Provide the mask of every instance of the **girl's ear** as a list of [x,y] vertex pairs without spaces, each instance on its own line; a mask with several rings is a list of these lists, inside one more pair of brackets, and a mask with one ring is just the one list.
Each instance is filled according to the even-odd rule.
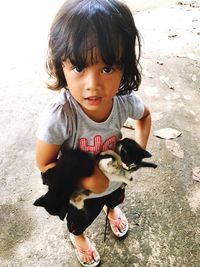
[[69,65],[70,64],[71,66],[71,64],[70,60],[65,58],[61,58],[61,62],[62,68],[66,68],[68,64]]
[[65,62],[63,59],[61,62],[62,68],[65,68],[66,67]]

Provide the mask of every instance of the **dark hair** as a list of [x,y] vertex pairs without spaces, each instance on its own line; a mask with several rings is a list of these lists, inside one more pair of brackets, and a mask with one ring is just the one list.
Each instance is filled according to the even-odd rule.
[[116,0],[67,0],[62,6],[55,17],[50,30],[49,43],[46,66],[49,76],[55,80],[48,84],[48,88],[56,90],[63,88],[67,88],[67,82],[64,75],[62,67],[62,60],[69,59],[74,66],[86,66],[88,58],[88,50],[91,54],[91,64],[95,63],[95,55],[92,55],[93,48],[97,47],[105,64],[112,65],[116,65],[123,70],[123,75],[118,92],[121,95],[129,93],[133,90],[137,91],[141,81],[141,75],[138,69],[140,54],[140,37],[134,22],[132,14],[128,7],[123,3]]

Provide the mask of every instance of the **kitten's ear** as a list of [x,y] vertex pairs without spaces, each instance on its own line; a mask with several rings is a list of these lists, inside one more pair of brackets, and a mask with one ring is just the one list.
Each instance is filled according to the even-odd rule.
[[145,150],[144,151],[144,158],[148,158],[152,157],[152,154]]
[[48,193],[42,196],[33,203],[34,206],[44,207],[49,214],[59,216],[59,217],[63,221],[69,208],[69,200],[66,200],[63,204],[62,198],[54,198],[50,195]]
[[46,203],[47,205],[46,200],[46,195],[44,195],[42,196],[33,203],[34,206],[37,206],[46,207]]

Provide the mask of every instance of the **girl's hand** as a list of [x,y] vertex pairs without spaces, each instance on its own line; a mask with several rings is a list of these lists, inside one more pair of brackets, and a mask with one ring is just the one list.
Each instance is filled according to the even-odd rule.
[[56,166],[56,162],[52,162],[54,163],[51,163],[47,165],[44,167],[42,172],[44,173],[48,170]]
[[104,192],[108,187],[109,186],[109,182],[108,178],[104,175],[98,167],[96,164],[94,174],[92,176],[88,177],[82,179],[79,185],[80,185],[80,187],[90,191],[97,194]]

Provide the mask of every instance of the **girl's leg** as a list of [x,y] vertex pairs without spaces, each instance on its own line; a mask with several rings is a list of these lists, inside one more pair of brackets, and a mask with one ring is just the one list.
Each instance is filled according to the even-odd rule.
[[120,204],[123,203],[125,196],[125,191],[124,187],[123,189],[121,188],[119,188],[112,193],[106,196],[105,203],[106,206],[110,208],[111,212],[113,212],[111,211]]
[[106,203],[106,205],[107,207],[104,207],[104,211],[107,212],[107,208],[108,206],[109,208],[109,217],[108,215],[111,224],[113,223],[117,225],[113,227],[115,235],[120,236],[122,236],[127,232],[128,228],[128,222],[125,216],[121,211],[118,206],[120,204],[123,202],[125,194],[125,190],[120,188],[109,195],[108,196]]
[[104,197],[100,198],[94,198],[85,200],[84,207],[84,209],[78,209],[72,205],[70,205],[66,219],[67,219],[67,225],[70,233],[74,234],[75,235],[81,235],[92,223],[94,221],[101,211],[105,203]]
[[118,206],[112,209],[110,207],[109,214],[109,219],[111,224],[113,224],[114,232],[116,236],[120,237],[121,235],[124,236],[127,232],[128,228],[127,230],[128,223],[127,220],[125,216],[121,211]]
[[[95,248],[91,244],[90,240],[84,235],[84,232],[88,226],[92,223],[99,214],[103,208],[104,202],[102,198],[96,198],[92,199],[85,200],[85,204],[84,209],[80,210],[71,205],[67,215],[67,225],[70,233],[73,234],[73,238],[76,246],[81,253],[78,254],[81,261],[89,264],[93,262],[95,260],[97,263],[99,260],[99,255]],[[92,253],[88,253],[88,248],[92,248]]]

